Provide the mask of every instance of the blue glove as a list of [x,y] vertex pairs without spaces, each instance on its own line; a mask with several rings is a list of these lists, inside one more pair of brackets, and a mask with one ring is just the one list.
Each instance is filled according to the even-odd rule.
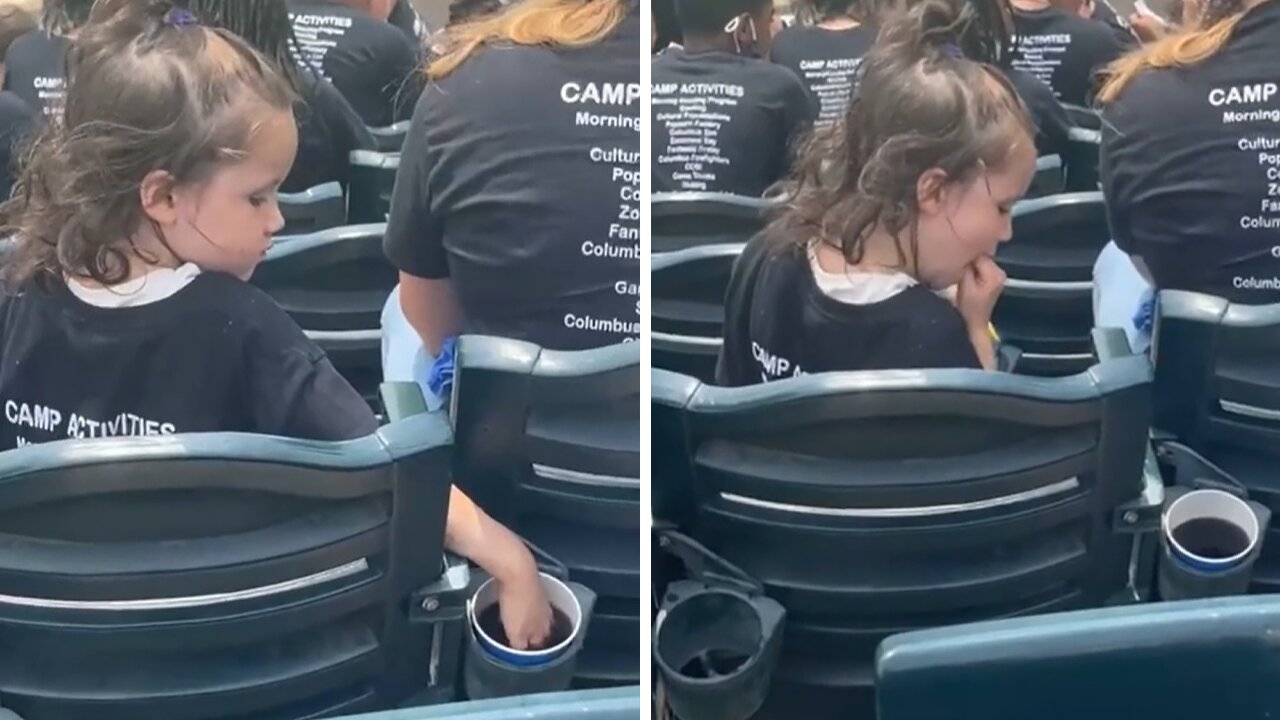
[[457,337],[450,337],[445,340],[441,349],[428,370],[426,382],[430,390],[437,396],[447,400],[451,393],[455,369],[455,361],[457,342]]

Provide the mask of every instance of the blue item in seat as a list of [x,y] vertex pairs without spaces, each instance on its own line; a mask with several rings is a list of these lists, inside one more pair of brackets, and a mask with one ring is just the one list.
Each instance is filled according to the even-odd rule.
[[427,384],[432,393],[439,397],[447,398],[451,394],[455,368],[455,360],[457,344],[457,337],[450,337],[445,340],[440,352],[435,358],[431,366],[428,370]]

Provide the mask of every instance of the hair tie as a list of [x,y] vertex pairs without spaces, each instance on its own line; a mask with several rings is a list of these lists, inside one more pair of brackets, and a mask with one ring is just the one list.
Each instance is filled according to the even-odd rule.
[[958,44],[952,43],[948,43],[941,46],[942,52],[955,59],[965,59],[964,51],[960,48]]
[[199,20],[190,10],[180,7],[173,7],[166,15],[164,19],[165,23],[171,26],[180,28],[199,24]]

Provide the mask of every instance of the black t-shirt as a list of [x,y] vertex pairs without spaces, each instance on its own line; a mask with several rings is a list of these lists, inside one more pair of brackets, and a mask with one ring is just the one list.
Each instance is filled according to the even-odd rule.
[[818,124],[829,124],[841,118],[846,112],[854,82],[854,76],[864,57],[876,40],[877,31],[868,25],[841,30],[829,30],[811,26],[793,26],[783,30],[774,40],[771,55],[772,61],[790,69],[802,79],[810,93],[819,103]]
[[397,28],[336,0],[289,0],[288,6],[304,65],[321,70],[323,76],[334,84],[369,127],[384,127],[409,117],[421,90],[420,70],[421,54],[418,45]]
[[359,117],[340,93],[329,82],[317,77],[309,71],[303,70],[303,103],[295,110],[299,131],[299,146],[294,165],[281,189],[285,192],[298,192],[327,182],[340,181],[345,187],[350,166],[348,155],[351,151],[376,148],[373,139]]
[[1037,130],[1036,142],[1038,154],[1045,155],[1056,154],[1065,157],[1069,143],[1069,135],[1073,122],[1050,88],[1042,81],[1030,74],[1014,69],[1009,69],[1004,72],[1028,109],[1029,114]]
[[34,110],[15,94],[8,91],[1,91],[0,96],[0,201],[9,197],[18,171],[17,162],[20,149],[36,125],[37,117]]
[[846,304],[825,294],[817,284],[804,250],[765,232],[752,240],[735,266],[726,295],[724,342],[717,370],[718,385],[742,386],[806,374],[836,371],[933,368],[982,368],[960,314],[949,301],[921,286],[912,286],[883,301],[865,305]]
[[31,107],[40,111],[46,116],[60,114],[65,101],[66,57],[70,44],[67,38],[60,36],[52,36],[43,30],[35,29],[21,36],[10,45],[5,57],[5,75],[4,88],[15,93]]
[[20,294],[0,298],[0,450],[58,439],[169,434],[214,431],[237,431],[310,439],[349,439],[375,432],[377,423],[369,407],[287,315],[262,291],[225,274],[203,273],[168,299],[133,308],[101,308],[85,304],[58,281],[47,291],[31,283]]
[[448,76],[429,85],[418,104],[403,149],[385,240],[387,254],[402,271],[423,278],[451,278],[466,319],[466,332],[522,339],[555,349],[587,349],[639,337],[640,195],[640,26],[634,14],[598,45],[564,50],[540,46],[506,46],[481,49]]
[[1086,107],[1094,93],[1096,73],[1124,52],[1126,47],[1113,32],[1104,25],[1055,7],[1031,11],[1015,10],[1014,17],[1016,39],[1012,54],[1013,67],[1031,73],[1047,83],[1062,102]]
[[1123,46],[1129,49],[1137,47],[1140,43],[1131,26],[1106,0],[1095,0],[1092,19],[1105,25]]
[[1246,304],[1280,303],[1280,41],[1280,2],[1266,2],[1247,14],[1224,49],[1192,67],[1144,71],[1104,113],[1101,172],[1113,238],[1121,249],[1144,260],[1159,288],[1209,293]]
[[675,46],[652,59],[652,191],[657,192],[693,191],[724,192],[757,197],[788,173],[795,141],[811,126],[818,108],[795,73],[764,60],[747,58],[723,52],[690,53]]

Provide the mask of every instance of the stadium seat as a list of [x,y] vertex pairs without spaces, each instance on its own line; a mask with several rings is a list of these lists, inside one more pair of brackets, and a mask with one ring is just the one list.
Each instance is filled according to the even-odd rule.
[[1069,118],[1076,127],[1087,130],[1100,131],[1102,128],[1102,119],[1099,111],[1091,108],[1064,103],[1063,106],[1066,111]]
[[1280,600],[1260,597],[1232,597],[1203,601],[1169,602],[1045,615],[909,633],[889,638],[880,648],[876,669],[879,720],[1080,720],[1130,720],[1134,718],[1266,718],[1280,715],[1280,696],[1274,690],[1274,669],[1280,661],[1280,647],[1270,640],[1280,628]]
[[399,153],[402,147],[411,122],[407,120],[386,127],[374,128],[366,128],[376,143],[376,150],[381,153]]
[[1059,376],[1082,371],[1092,363],[1090,332],[1093,327],[1093,266],[1110,236],[1102,194],[1097,192],[1069,193],[1020,202],[1013,211],[1013,239],[998,248],[996,260],[1009,277],[991,319],[1003,341],[1022,350],[1017,372],[1032,375]]
[[743,248],[740,243],[694,247],[653,256],[650,275],[652,296],[651,317],[652,365],[656,367],[694,376],[707,382],[712,382],[721,345],[725,295],[734,265]]
[[296,193],[278,193],[278,200],[281,213],[285,220],[285,227],[277,234],[286,236],[311,233],[340,226],[346,223],[346,207],[341,185],[336,182],[330,182]]
[[398,282],[397,272],[383,254],[382,245],[385,223],[341,227],[309,235],[294,237],[274,244],[252,277],[252,282],[271,295],[327,354],[342,374],[366,399],[375,399],[381,378],[381,313],[386,300]]
[[1026,196],[1028,198],[1035,198],[1055,195],[1064,192],[1065,176],[1061,157],[1056,155],[1038,157],[1036,164],[1036,170]]
[[[464,335],[458,345],[451,410],[456,434],[455,482],[488,512],[567,567],[570,578],[597,592],[597,604],[574,681],[577,688],[639,683],[640,504],[639,461],[639,343],[628,343],[587,351],[551,351],[523,341]],[[405,402],[391,401],[402,409],[387,409],[392,417],[405,410],[426,409],[416,384],[402,383]]]
[[969,370],[897,371],[817,374],[741,388],[714,387],[661,369],[652,371],[652,496],[655,523],[678,527],[718,557],[758,581],[788,612],[781,659],[761,718],[871,718],[874,648],[888,635],[906,630],[1131,601],[1148,596],[1154,530],[1163,498],[1158,472],[1145,472],[1150,408],[1150,366],[1144,358],[1130,356],[1099,363],[1084,374],[1051,380]]
[[[1280,305],[1256,306],[1233,304],[1220,298],[1181,291],[1160,291],[1152,355],[1155,361],[1153,424],[1157,440],[1174,439],[1201,453],[1244,485],[1251,497],[1269,507],[1273,513],[1280,511],[1280,484],[1276,480],[1276,469],[1280,464],[1280,365],[1276,360],[1280,345]],[[1255,568],[1253,592],[1280,592],[1280,531],[1274,525],[1264,540],[1262,556]]]
[[1100,179],[1100,157],[1101,131],[1076,127],[1069,132],[1069,147],[1063,160],[1065,167],[1065,191],[1070,192],[1087,192],[1097,190]]
[[416,708],[348,717],[346,720],[640,720],[642,690],[638,687],[630,687],[562,692]]
[[387,222],[391,199],[400,160],[400,153],[380,153],[368,151],[353,151],[350,155],[349,181],[347,203],[347,221],[354,224]]
[[464,627],[461,618],[467,581],[466,566],[447,568],[442,550],[450,480],[450,429],[441,416],[423,415],[381,428],[374,436],[336,443],[225,433],[59,441],[0,453],[0,643],[0,693],[6,706],[27,720],[241,720],[252,718],[296,720],[394,708],[407,697],[433,688],[436,702],[453,698]]
[[668,252],[698,246],[731,243],[744,243],[765,227],[767,210],[776,206],[777,201],[722,193],[681,192],[677,193],[654,193],[651,198],[651,253]]

